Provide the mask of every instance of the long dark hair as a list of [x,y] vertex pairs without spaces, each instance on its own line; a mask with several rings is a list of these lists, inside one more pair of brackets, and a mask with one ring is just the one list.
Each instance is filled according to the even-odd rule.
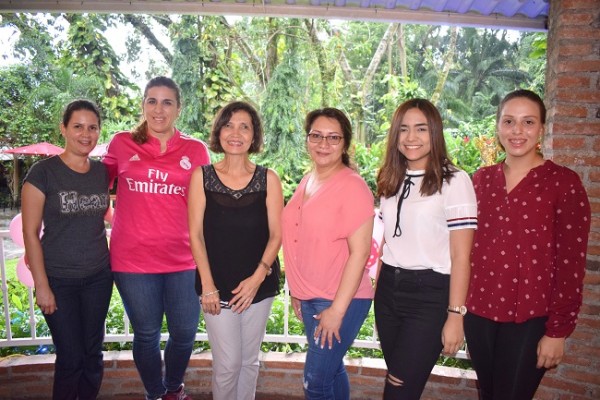
[[336,108],[326,107],[327,108],[317,109],[308,113],[305,119],[304,128],[306,135],[309,133],[315,120],[320,117],[324,117],[336,120],[341,126],[343,138],[343,144],[342,161],[345,166],[352,168],[354,168],[349,155],[349,150],[352,139],[352,129],[350,121],[344,112]]
[[[149,89],[156,87],[167,87],[175,92],[178,109],[181,107],[181,95],[179,86],[170,78],[164,76],[160,76],[152,79],[148,82],[146,86],[144,91],[143,102],[145,102]],[[141,144],[145,143],[148,139],[147,128],[147,122],[142,114],[142,119],[138,125],[132,129],[131,133],[133,139],[136,143]]]
[[408,110],[415,108],[419,109],[425,115],[429,129],[431,151],[429,155],[420,191],[422,195],[429,196],[437,192],[441,192],[444,180],[449,182],[453,174],[457,170],[448,157],[443,131],[443,125],[441,115],[435,106],[429,101],[425,99],[415,98],[406,101],[399,106],[393,116],[387,138],[386,152],[383,164],[377,175],[377,196],[388,198],[395,195],[404,179],[408,165],[407,159],[398,149],[398,140],[403,119]]

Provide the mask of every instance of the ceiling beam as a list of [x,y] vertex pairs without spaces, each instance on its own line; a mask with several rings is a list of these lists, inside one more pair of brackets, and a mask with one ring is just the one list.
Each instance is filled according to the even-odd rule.
[[73,13],[94,12],[98,13],[165,14],[188,14],[291,17],[372,21],[379,22],[399,22],[403,23],[460,26],[467,27],[512,29],[530,31],[547,31],[547,17],[533,19],[525,16],[518,16],[507,17],[499,14],[483,15],[476,13],[467,13],[441,12],[422,10],[370,8],[351,6],[320,6],[285,4],[212,2],[194,1],[157,1],[87,0],[0,0],[0,12],[58,12]]

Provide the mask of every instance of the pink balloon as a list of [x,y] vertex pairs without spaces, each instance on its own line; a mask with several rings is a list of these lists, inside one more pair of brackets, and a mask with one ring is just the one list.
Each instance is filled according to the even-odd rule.
[[379,256],[379,245],[375,239],[372,240],[371,252],[367,262],[366,267],[369,271],[369,275],[372,279],[376,278],[378,266]]
[[18,261],[16,268],[17,276],[20,282],[29,287],[32,288],[34,287],[34,281],[31,272],[28,267],[25,261],[25,256],[21,256]]
[[370,269],[372,267],[377,264],[379,253],[379,246],[375,239],[372,239],[372,243],[370,255],[368,259],[366,264],[366,268]]
[[22,228],[22,217],[20,212],[12,219],[9,225],[9,232],[10,236],[14,243],[24,248],[24,242]]

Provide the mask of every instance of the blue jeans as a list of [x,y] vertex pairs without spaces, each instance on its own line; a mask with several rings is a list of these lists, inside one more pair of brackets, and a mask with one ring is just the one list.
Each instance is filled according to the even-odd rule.
[[103,360],[102,347],[104,336],[104,325],[111,297],[113,285],[112,273],[109,267],[89,277],[83,278],[62,278],[48,277],[50,287],[53,292],[58,309],[52,314],[44,316],[51,333],[56,352],[53,392],[53,400],[95,399],[100,389],[103,375]]
[[343,319],[340,330],[341,344],[334,339],[334,344],[330,350],[327,346],[321,348],[320,343],[315,345],[314,334],[319,322],[313,317],[331,306],[332,301],[323,299],[301,300],[301,310],[308,342],[308,349],[304,371],[304,384],[305,398],[310,400],[325,399],[345,400],[350,398],[350,390],[349,381],[344,364],[343,359],[347,351],[355,339],[368,313],[372,302],[370,299],[353,299],[350,304]]
[[[192,352],[198,326],[200,309],[198,296],[194,289],[196,270],[160,274],[114,273],[115,281],[134,331],[133,348],[133,355],[136,366],[149,398],[158,398],[167,391],[177,390],[181,384]],[[165,314],[169,335],[164,352],[165,375],[163,380],[161,364],[160,338],[162,323]]]

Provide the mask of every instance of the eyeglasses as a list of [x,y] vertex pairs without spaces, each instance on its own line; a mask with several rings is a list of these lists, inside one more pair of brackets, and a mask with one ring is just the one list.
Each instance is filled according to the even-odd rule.
[[313,132],[311,132],[307,134],[308,140],[309,142],[314,143],[321,143],[324,138],[328,144],[331,145],[336,145],[340,143],[343,138],[343,136],[339,135],[332,135],[326,136],[319,133]]

